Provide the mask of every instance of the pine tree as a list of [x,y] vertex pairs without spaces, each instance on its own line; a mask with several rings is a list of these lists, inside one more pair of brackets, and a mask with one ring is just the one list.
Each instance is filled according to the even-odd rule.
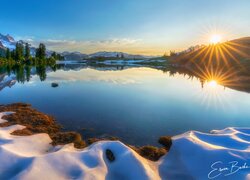
[[16,53],[14,49],[12,52],[11,50],[11,57],[14,61]]
[[45,59],[46,57],[46,46],[42,43],[40,43],[38,48],[36,50],[36,57],[40,59]]
[[25,58],[27,61],[30,57],[30,48],[28,43],[26,43],[25,46]]
[[55,59],[57,59],[57,55],[56,52],[54,52],[51,54],[51,58],[52,57]]
[[7,48],[6,53],[6,59],[9,59],[7,60],[11,59],[11,53],[9,48]]
[[15,60],[18,61],[22,61],[23,60],[24,48],[22,44],[18,42],[16,44],[15,56]]

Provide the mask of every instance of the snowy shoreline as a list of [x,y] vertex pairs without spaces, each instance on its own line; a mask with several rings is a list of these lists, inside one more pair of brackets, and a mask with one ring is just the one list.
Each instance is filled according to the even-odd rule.
[[[250,177],[250,128],[229,128],[222,130],[214,131],[210,134],[192,131],[173,137],[173,144],[169,152],[157,161],[153,162],[142,157],[129,147],[118,141],[103,141],[95,143],[81,150],[75,149],[73,144],[69,144],[60,146],[52,146],[50,137],[46,134],[37,134],[29,136],[17,136],[9,134],[16,130],[26,128],[18,124],[6,127],[0,128],[0,179],[106,179],[188,179],[245,179]],[[104,151],[108,149],[111,149],[116,159],[111,163],[107,158]],[[0,113],[0,124],[7,121],[1,118],[6,113]]]

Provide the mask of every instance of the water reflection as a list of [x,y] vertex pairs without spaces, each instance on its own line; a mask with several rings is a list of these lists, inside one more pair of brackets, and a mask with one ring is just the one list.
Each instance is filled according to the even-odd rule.
[[[184,70],[171,67],[161,66],[147,68],[143,67],[123,65],[89,65],[85,63],[58,64],[54,67],[39,67],[23,66],[23,69],[19,68],[7,70],[1,70],[0,80],[4,87],[11,87],[14,83],[14,88],[6,88],[0,92],[1,103],[25,102],[31,104],[36,108],[43,112],[53,115],[63,126],[67,130],[75,130],[81,133],[85,138],[96,136],[100,137],[108,135],[116,136],[128,143],[141,145],[150,144],[156,144],[158,137],[162,135],[175,135],[190,130],[208,131],[212,129],[219,129],[230,126],[247,126],[250,115],[249,112],[250,98],[248,94],[224,88],[216,78],[211,81],[202,79]],[[56,89],[51,87],[52,82],[60,83]],[[93,131],[89,131],[85,129],[93,129]]]
[[[238,77],[235,76],[235,73],[229,70],[219,69],[213,70],[215,69],[202,69],[197,67],[195,72],[189,70],[185,68],[169,66],[162,65],[160,66],[151,66],[136,64],[123,65],[115,64],[88,64],[84,62],[67,62],[65,63],[59,63],[52,66],[39,65],[35,66],[28,65],[24,65],[4,66],[0,67],[0,90],[6,87],[15,85],[14,80],[21,83],[29,82],[33,76],[37,75],[41,81],[45,81],[47,77],[47,73],[55,72],[60,70],[60,75],[57,76],[61,76],[64,78],[68,76],[67,71],[78,71],[82,69],[90,68],[95,69],[101,71],[121,71],[129,68],[140,67],[148,67],[162,71],[169,74],[170,76],[174,76],[178,74],[182,75],[188,79],[198,78],[203,89],[205,82],[211,87],[215,88],[219,85],[230,88],[247,92],[250,92],[249,82],[250,78],[246,79],[246,82],[239,84]],[[127,81],[117,79],[113,82],[133,83],[133,80],[129,80],[127,77]],[[72,80],[72,73],[69,75]],[[12,81],[9,80],[12,79]]]

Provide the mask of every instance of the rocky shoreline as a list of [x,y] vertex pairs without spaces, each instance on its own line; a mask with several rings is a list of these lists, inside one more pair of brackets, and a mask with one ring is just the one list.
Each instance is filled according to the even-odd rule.
[[[57,122],[55,118],[49,115],[43,113],[33,108],[30,104],[20,103],[13,103],[15,104],[0,105],[0,112],[15,112],[4,116],[3,118],[7,120],[7,122],[1,123],[0,127],[5,127],[18,124],[27,127],[21,130],[17,130],[11,133],[12,135],[23,136],[27,136],[40,133],[45,133],[49,135],[52,140],[52,146],[63,145],[73,143],[75,148],[80,149],[84,148],[96,142],[100,141],[109,140],[111,141],[118,140],[118,138],[112,137],[108,139],[104,138],[100,139],[101,138],[94,138],[84,139],[79,133],[75,132],[62,132],[62,126]],[[139,147],[127,145],[134,150],[140,155],[145,158],[153,161],[157,161],[157,160],[168,152],[172,144],[171,137],[167,136],[162,136],[164,137],[160,137],[158,142],[164,146],[160,148],[152,146],[145,146]]]

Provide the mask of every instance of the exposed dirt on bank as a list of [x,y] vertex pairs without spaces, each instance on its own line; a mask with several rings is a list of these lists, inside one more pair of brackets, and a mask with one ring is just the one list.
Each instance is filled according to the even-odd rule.
[[[92,138],[86,140],[86,141],[82,138],[80,134],[76,132],[63,132],[60,124],[56,122],[55,118],[49,115],[43,113],[33,108],[30,104],[18,103],[6,105],[0,105],[0,112],[16,112],[5,116],[2,118],[9,121],[1,124],[0,123],[0,127],[4,127],[17,124],[25,126],[26,128],[22,130],[16,130],[11,134],[21,136],[26,136],[35,134],[40,133],[47,133],[52,140],[52,145],[62,145],[70,143],[74,143],[75,148],[81,149],[95,142],[105,140],[119,140],[113,137],[108,139]],[[137,147],[129,145],[128,146],[135,150],[139,154],[144,157],[150,160],[155,161],[168,152],[172,144],[171,137],[166,136],[159,139],[159,143],[165,147],[160,148],[152,146],[147,146]]]

